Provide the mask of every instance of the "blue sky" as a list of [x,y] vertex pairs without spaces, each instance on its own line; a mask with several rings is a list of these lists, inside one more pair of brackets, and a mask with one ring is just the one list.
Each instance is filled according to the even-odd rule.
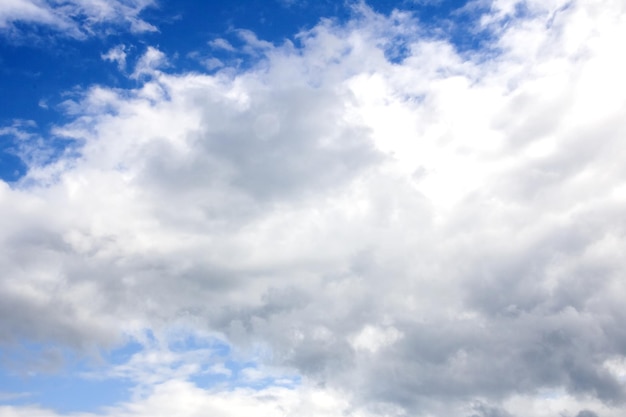
[[[345,21],[353,14],[350,3],[325,1],[319,2],[246,1],[216,2],[183,1],[154,3],[142,10],[141,17],[158,26],[158,30],[151,30],[141,33],[132,33],[113,25],[91,36],[68,34],[53,27],[17,19],[6,23],[1,45],[2,73],[0,94],[13,99],[2,107],[1,121],[3,126],[11,125],[15,120],[34,120],[38,125],[32,131],[44,133],[63,116],[58,107],[72,91],[96,84],[132,89],[138,83],[131,80],[112,63],[103,62],[102,55],[118,45],[124,45],[129,64],[143,54],[148,45],[155,45],[172,59],[170,71],[184,70],[207,71],[199,57],[215,56],[243,60],[238,66],[245,65],[250,57],[212,50],[208,44],[211,39],[219,38],[232,39],[238,29],[251,30],[261,39],[277,44],[293,39],[300,31],[312,28],[324,17]],[[455,0],[421,4],[410,1],[374,1],[367,4],[375,11],[386,14],[397,8],[409,10],[425,22],[435,25],[439,19],[458,21],[460,16],[451,16],[452,12],[462,7],[465,2]],[[24,174],[26,168],[20,159],[14,156],[15,144],[8,138],[3,138],[2,170],[0,176],[5,180],[14,181]],[[445,34],[461,47],[466,47],[466,38],[462,24],[457,29]]]
[[626,7],[622,1],[512,0],[421,0],[346,2],[297,0],[236,0],[229,2],[130,0],[11,0],[0,3],[0,302],[0,417],[299,416],[622,417],[626,408],[626,360],[624,263],[626,191],[625,181],[626,60],[621,43],[626,37]]

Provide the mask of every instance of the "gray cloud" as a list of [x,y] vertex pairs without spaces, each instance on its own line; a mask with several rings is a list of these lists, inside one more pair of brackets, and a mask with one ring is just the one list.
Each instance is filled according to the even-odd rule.
[[598,415],[592,411],[588,410],[582,410],[578,413],[577,413],[576,417],[598,417]]

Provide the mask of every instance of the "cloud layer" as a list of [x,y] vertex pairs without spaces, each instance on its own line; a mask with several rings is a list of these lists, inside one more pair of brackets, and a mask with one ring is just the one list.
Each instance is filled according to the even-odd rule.
[[[92,86],[79,101],[64,103],[73,121],[55,128],[53,135],[74,140],[77,145],[50,164],[32,162],[27,175],[14,187],[0,182],[0,341],[7,346],[25,341],[68,348],[89,356],[153,332],[160,350],[171,351],[173,329],[224,341],[237,357],[253,357],[258,366],[244,375],[256,379],[296,373],[303,382],[292,388],[275,382],[251,388],[201,390],[190,378],[208,363],[197,355],[185,360],[195,367],[154,380],[140,372],[146,391],[104,414],[121,416],[202,415],[278,415],[571,416],[616,416],[624,414],[626,362],[624,259],[626,197],[624,159],[626,64],[619,43],[626,38],[625,6],[619,1],[570,3],[555,1],[495,1],[477,21],[475,30],[493,38],[487,50],[459,53],[446,39],[428,34],[410,15],[398,11],[384,17],[361,5],[347,24],[325,21],[282,45],[269,45],[251,36],[247,46],[264,57],[248,71],[221,70],[214,74],[161,72],[155,63],[168,62],[164,54],[151,46],[134,71],[143,84],[133,91]],[[50,411],[0,406],[0,416],[57,415]],[[158,349],[143,340],[146,351]]]

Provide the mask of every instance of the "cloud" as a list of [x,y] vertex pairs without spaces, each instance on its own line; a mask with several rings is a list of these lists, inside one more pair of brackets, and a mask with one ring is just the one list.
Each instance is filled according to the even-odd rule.
[[577,415],[576,413],[576,417],[597,417],[597,414],[592,411],[588,410],[581,410]]
[[117,63],[118,68],[120,71],[124,71],[126,67],[126,58],[127,56],[126,51],[126,47],[123,45],[119,45],[110,49],[106,54],[102,54],[101,57],[103,60]]
[[61,2],[46,0],[7,0],[0,3],[0,33],[7,32],[14,36],[33,35],[29,31],[35,27],[28,30],[15,24],[24,24],[47,28],[69,37],[82,38],[106,31],[109,26],[122,26],[134,33],[157,30],[154,26],[141,19],[139,16],[144,9],[155,6],[154,0],[136,0],[128,1],[114,0],[110,1],[94,0],[73,0]]
[[[191,416],[200,416],[208,414],[220,417],[232,417],[251,414],[263,417],[269,417],[279,415],[297,415],[307,417],[337,417],[347,415],[358,417],[370,417],[374,414],[359,412],[352,412],[350,405],[343,399],[339,393],[314,387],[303,387],[295,391],[289,389],[274,387],[260,390],[244,389],[236,389],[228,392],[214,393],[198,388],[187,382],[178,380],[173,380],[158,386],[145,398],[134,403],[124,404],[110,409],[104,414],[97,415],[131,417],[180,415]],[[56,412],[35,407],[14,407],[0,406],[0,417],[18,417],[35,415],[45,417],[60,417]],[[86,417],[95,414],[74,414]]]
[[164,53],[153,47],[149,46],[144,54],[139,59],[136,64],[133,72],[130,77],[136,79],[145,76],[153,76],[158,73],[158,69],[168,65],[168,60]]
[[33,394],[26,392],[0,392],[0,401],[7,401],[31,396]]
[[[507,25],[496,33],[489,51],[458,52],[446,39],[426,36],[412,16],[397,11],[385,17],[362,6],[346,24],[325,21],[298,36],[300,45],[273,46],[244,31],[241,36],[264,55],[251,69],[241,72],[226,68],[210,75],[184,72],[167,74],[156,70],[168,58],[152,46],[134,69],[143,85],[127,90],[93,87],[72,107],[71,122],[56,127],[52,135],[77,141],[77,151],[43,164],[33,160],[25,177],[13,187],[0,183],[1,333],[9,344],[25,340],[66,345],[80,352],[115,346],[147,329],[161,335],[179,323],[226,339],[234,355],[262,364],[241,374],[242,381],[262,380],[272,369],[289,370],[302,378],[298,387],[271,386],[230,390],[203,389],[192,382],[193,375],[217,363],[212,359],[157,350],[139,354],[117,373],[148,382],[148,394],[116,407],[112,415],[187,415],[275,415],[371,415],[552,416],[567,410],[589,410],[610,417],[624,414],[623,352],[626,347],[623,272],[625,190],[623,160],[625,61],[616,51],[625,35],[624,6],[616,0],[602,5],[524,2],[532,13],[512,14],[509,3],[495,2],[485,22],[511,15]],[[0,415],[29,415],[30,409],[4,407]],[[157,361],[160,379],[149,375],[148,357]],[[198,364],[197,368],[176,367],[171,363]],[[406,53],[395,54],[399,41]]]
[[226,39],[222,38],[216,38],[208,43],[212,48],[224,50],[231,52],[235,52],[235,48]]

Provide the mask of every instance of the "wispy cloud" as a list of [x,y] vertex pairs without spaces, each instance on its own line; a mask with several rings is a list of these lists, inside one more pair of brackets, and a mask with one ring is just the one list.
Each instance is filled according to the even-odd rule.
[[212,40],[208,43],[212,48],[224,50],[231,52],[233,52],[236,50],[226,39],[222,38],[217,38],[213,40]]
[[126,67],[126,57],[127,59],[126,47],[123,45],[119,45],[113,48],[112,48],[106,53],[101,55],[101,58],[104,60],[117,63],[118,68],[120,71],[124,71]]
[[61,2],[46,0],[9,0],[0,3],[0,34],[7,31],[15,36],[20,36],[28,32],[27,28],[14,26],[18,23],[46,27],[51,29],[62,35],[77,38],[82,38],[100,33],[104,29],[111,26],[124,26],[134,33],[158,30],[153,26],[139,17],[143,9],[157,5],[153,0],[133,0],[129,1],[113,0],[109,1],[95,0],[72,0]]
[[3,401],[8,401],[25,398],[30,397],[32,394],[28,392],[0,392],[0,401],[5,402]]
[[166,56],[162,51],[150,46],[142,56],[138,59],[131,77],[137,79],[143,76],[148,76],[156,74],[159,68],[167,67],[168,63],[168,60]]

